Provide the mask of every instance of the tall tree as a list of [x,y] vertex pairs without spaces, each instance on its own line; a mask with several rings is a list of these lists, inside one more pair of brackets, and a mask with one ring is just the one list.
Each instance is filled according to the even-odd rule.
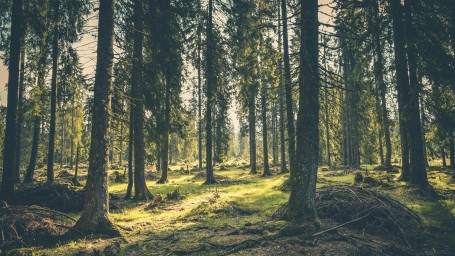
[[86,194],[83,212],[76,224],[75,228],[85,233],[99,233],[117,237],[119,233],[109,218],[109,205],[108,182],[107,172],[108,168],[108,157],[110,121],[111,98],[113,55],[114,21],[114,0],[100,0],[99,11],[97,58],[94,91],[94,98],[92,112],[92,122],[91,139],[88,174],[86,188]]
[[[279,60],[279,91],[278,89],[279,106],[280,120],[279,118],[280,141],[280,173],[287,173],[288,171],[286,165],[286,157],[285,150],[286,152],[285,133],[285,113],[284,95],[285,91],[283,77],[284,79],[283,72],[283,62],[282,45],[283,37],[281,34],[281,13],[280,2],[278,2],[278,47],[280,55]],[[277,0],[280,1],[282,0]]]
[[8,150],[3,150],[3,171],[0,192],[0,198],[7,201],[12,200],[14,193],[14,173],[16,169],[16,159],[15,150],[17,145],[16,128],[16,120],[18,97],[19,75],[20,56],[22,39],[24,32],[23,0],[17,0],[13,1],[12,12],[11,36],[9,50],[9,58],[8,67],[9,71],[8,76],[8,94],[7,103],[6,126],[3,148]]
[[373,0],[373,15],[374,40],[373,38],[375,56],[374,63],[375,63],[374,70],[375,79],[379,90],[380,100],[380,117],[383,134],[384,134],[386,150],[384,164],[386,168],[390,169],[392,166],[391,162],[392,152],[392,148],[390,132],[390,127],[387,107],[386,94],[387,89],[386,84],[384,80],[384,65],[383,46],[381,40],[381,31],[379,9],[379,5],[378,0]]
[[50,123],[49,140],[47,162],[47,182],[54,182],[54,164],[55,136],[56,122],[57,88],[57,74],[58,68],[59,46],[59,8],[60,8],[58,0],[53,0],[53,25],[52,52],[52,69],[51,90]]
[[133,58],[131,93],[132,99],[134,99],[133,109],[134,117],[133,133],[134,137],[134,190],[135,192],[134,199],[139,200],[146,200],[152,197],[146,185],[144,172],[145,168],[145,153],[144,130],[144,117],[142,77],[143,55],[142,53],[143,49],[143,7],[142,0],[134,0],[134,35]]
[[[420,115],[420,110],[418,102],[418,89],[414,79],[409,80],[408,69],[408,63],[410,60],[411,75],[415,71],[413,54],[406,56],[406,44],[409,33],[405,34],[403,20],[404,7],[399,0],[390,0],[392,9],[394,47],[395,51],[395,61],[397,85],[397,90],[399,94],[398,99],[402,103],[403,109],[402,113],[404,118],[405,128],[409,145],[410,182],[423,188],[429,186],[425,166],[421,128]],[[414,49],[410,40],[408,47]],[[411,60],[407,59],[411,56]],[[413,83],[411,87],[410,82]]]
[[289,166],[291,171],[296,168],[295,155],[295,131],[294,118],[292,92],[292,82],[291,77],[289,52],[288,39],[288,28],[287,5],[286,0],[281,0],[282,17],[283,25],[283,51],[284,73],[285,102],[286,108],[286,120],[288,136],[288,148]]
[[212,184],[216,182],[213,171],[212,156],[213,158],[212,149],[212,109],[213,95],[212,91],[213,81],[213,30],[213,0],[209,0],[208,8],[208,12],[206,38],[206,98],[206,163],[206,179],[205,184]]
[[19,87],[19,94],[17,110],[17,124],[16,139],[17,143],[16,148],[16,167],[14,180],[16,184],[20,182],[20,176],[21,154],[21,142],[24,111],[23,107],[24,103],[24,88],[25,66],[25,49],[22,47],[21,56]]
[[318,53],[318,0],[301,0],[301,20],[300,27],[301,31],[300,60],[299,91],[300,95],[297,127],[297,147],[296,156],[298,160],[297,169],[291,169],[291,192],[289,202],[289,208],[290,220],[308,223],[312,225],[316,223],[317,219],[316,204],[316,185],[318,164],[319,142],[319,76]]

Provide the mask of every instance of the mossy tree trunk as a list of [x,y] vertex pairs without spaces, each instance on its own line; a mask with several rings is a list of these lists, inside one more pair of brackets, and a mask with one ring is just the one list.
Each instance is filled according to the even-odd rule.
[[109,218],[108,169],[108,160],[109,138],[110,123],[111,101],[112,78],[113,56],[114,20],[114,0],[100,0],[99,11],[98,43],[97,48],[97,57],[92,114],[91,143],[90,147],[88,175],[87,179],[85,203],[83,211],[75,226],[76,229],[87,234],[93,233],[104,234],[111,236],[117,236],[120,234]]

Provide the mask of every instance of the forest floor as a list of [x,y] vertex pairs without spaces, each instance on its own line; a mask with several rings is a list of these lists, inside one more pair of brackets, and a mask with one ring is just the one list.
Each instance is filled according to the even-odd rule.
[[[23,248],[11,250],[8,255],[258,255],[451,255],[455,255],[455,184],[451,177],[453,170],[445,170],[441,168],[430,168],[428,179],[442,197],[437,199],[416,193],[414,188],[396,180],[399,174],[392,174],[381,171],[373,171],[373,166],[362,166],[364,170],[354,171],[320,169],[317,188],[332,185],[354,185],[354,176],[359,172],[374,178],[380,183],[372,185],[359,183],[355,186],[369,186],[390,196],[410,208],[422,218],[423,226],[418,238],[409,240],[409,247],[402,242],[388,238],[384,235],[373,235],[360,231],[354,234],[347,225],[320,236],[302,236],[291,232],[286,235],[280,235],[289,222],[272,220],[273,213],[288,200],[289,193],[281,185],[289,178],[289,174],[278,174],[273,167],[274,176],[264,177],[259,174],[251,175],[247,167],[226,167],[218,167],[214,170],[219,184],[204,187],[204,173],[188,173],[185,166],[172,166],[168,184],[157,185],[155,180],[157,175],[148,170],[147,174],[148,180],[147,184],[155,199],[148,202],[141,201],[123,200],[127,185],[122,179],[123,171],[110,170],[110,179],[109,192],[113,194],[111,218],[121,231],[122,238],[107,238],[100,236],[89,237],[69,242],[62,242],[51,247],[41,247]],[[323,222],[322,230],[335,226],[335,223]],[[68,177],[56,174],[60,182],[68,183]],[[86,173],[82,167],[80,181],[85,184]],[[42,170],[37,173],[38,179],[45,178]],[[69,215],[77,219],[80,213],[74,212]]]

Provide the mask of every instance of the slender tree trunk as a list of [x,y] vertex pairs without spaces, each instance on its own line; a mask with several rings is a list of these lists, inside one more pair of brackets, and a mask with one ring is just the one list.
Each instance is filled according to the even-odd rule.
[[423,149],[424,155],[425,167],[429,168],[429,164],[427,154],[426,138],[425,137],[426,131],[425,127],[426,123],[426,118],[424,106],[423,100],[422,98],[421,105],[421,111],[422,133]]
[[24,178],[24,183],[31,183],[33,182],[34,174],[35,169],[38,155],[39,140],[41,127],[40,128],[41,121],[41,117],[39,116],[35,116],[34,119],[33,137],[31,150],[31,154],[28,167]]
[[76,151],[75,168],[75,173],[72,181],[73,185],[77,186],[81,185],[80,184],[78,180],[78,166],[79,162],[80,148],[79,143],[77,143],[76,147]]
[[[272,151],[273,162],[273,166],[277,166],[278,164],[278,138],[277,119],[277,114],[276,103],[274,102],[272,102],[272,147],[273,153]],[[274,89],[274,93],[276,96],[276,92]]]
[[387,106],[386,97],[386,93],[387,89],[384,80],[384,65],[383,48],[381,42],[380,35],[381,31],[380,26],[379,7],[378,0],[375,0],[373,8],[374,20],[374,41],[375,61],[374,70],[376,82],[378,86],[380,95],[381,121],[382,121],[381,126],[384,136],[386,149],[384,163],[385,167],[389,169],[392,167],[391,160],[392,152],[392,148],[390,134],[390,129]]
[[279,88],[278,92],[279,102],[279,110],[280,116],[279,123],[280,129],[279,127],[280,133],[280,158],[281,166],[280,173],[287,173],[288,171],[286,165],[286,157],[285,150],[286,146],[285,141],[285,119],[284,100],[284,96],[285,92],[283,80],[284,80],[283,73],[283,63],[282,46],[282,42],[283,38],[281,35],[281,4],[278,7],[278,46],[280,54],[279,63]]
[[207,48],[206,65],[207,72],[206,73],[206,86],[207,90],[206,95],[207,100],[206,113],[206,179],[205,184],[211,184],[216,183],[213,171],[212,158],[212,104],[213,98],[212,94],[213,78],[213,43],[213,25],[212,21],[213,11],[213,0],[209,0],[208,5],[207,34],[206,32],[206,44]]
[[455,167],[455,149],[454,136],[453,132],[450,132],[449,147],[449,151],[450,167],[453,168]]
[[442,165],[442,167],[446,168],[447,167],[446,160],[445,146],[444,143],[442,143],[441,148]]
[[147,200],[153,197],[146,186],[145,177],[145,153],[144,130],[144,117],[143,100],[142,75],[143,56],[142,52],[143,46],[143,9],[142,0],[134,0],[134,45],[132,75],[131,93],[134,100],[133,110],[134,116],[134,125],[133,129],[134,139],[134,200]]
[[[329,102],[328,87],[328,83],[324,88],[324,93],[325,113],[325,127],[326,137],[327,157],[327,164],[330,168],[331,164],[331,158],[330,139],[330,134],[329,129],[330,131],[329,122],[330,124],[329,109],[329,105],[328,100]],[[326,47],[327,41],[326,43],[326,39],[324,36],[324,48],[323,55],[324,53],[323,59],[324,67],[327,71],[327,64]],[[326,75],[326,79],[327,81],[327,77]]]
[[317,221],[316,200],[316,185],[318,164],[319,142],[319,89],[320,85],[319,77],[318,54],[318,0],[301,0],[301,35],[300,58],[299,92],[300,94],[297,128],[297,146],[296,157],[298,160],[297,169],[291,169],[291,192],[289,201],[290,217],[291,221],[304,222],[314,225]]
[[15,151],[17,146],[16,127],[16,119],[18,99],[19,73],[21,43],[24,31],[24,20],[22,6],[24,1],[18,0],[13,2],[12,11],[12,15],[9,58],[8,67],[9,71],[8,78],[8,90],[7,103],[6,126],[3,147],[5,149],[13,149],[11,150],[3,150],[3,169],[0,193],[0,197],[2,200],[9,201],[14,197],[14,175],[16,168],[16,158]]
[[171,78],[169,74],[166,78],[166,82],[165,103],[165,108],[164,126],[161,143],[161,149],[162,169],[162,173],[161,178],[156,182],[159,184],[163,184],[168,182],[169,154],[169,137],[170,115],[170,96]]
[[47,182],[51,183],[54,182],[54,166],[55,144],[56,115],[57,95],[57,78],[58,66],[59,48],[58,44],[59,38],[58,39],[59,29],[59,0],[53,0],[53,8],[54,14],[53,21],[54,29],[53,33],[52,50],[52,68],[51,91],[51,96],[50,117],[49,140],[48,150],[47,165]]
[[74,102],[74,98],[72,101],[71,119],[71,129],[70,146],[70,167],[71,171],[73,168],[74,150],[74,141],[75,137],[74,122],[74,108],[75,110]]
[[249,93],[248,113],[249,135],[250,166],[250,173],[253,174],[257,174],[256,157],[256,121],[255,100],[255,84],[251,84],[248,89]]
[[100,0],[99,11],[98,43],[97,48],[97,59],[94,90],[94,97],[92,113],[92,124],[88,174],[84,208],[80,218],[75,225],[75,229],[88,234],[92,233],[103,234],[110,236],[120,236],[119,232],[109,218],[109,205],[108,182],[108,159],[110,120],[112,79],[113,53],[114,23],[114,0]]
[[134,179],[133,177],[134,173],[133,168],[133,162],[134,142],[134,117],[133,104],[134,104],[132,99],[130,99],[130,116],[129,129],[128,150],[128,182],[127,189],[125,197],[125,199],[129,199],[131,198]]
[[[123,121],[120,121],[120,129],[119,146],[119,167],[122,168],[123,166],[123,134],[124,125]],[[123,103],[123,99],[122,102],[122,106],[124,106]]]
[[[261,109],[262,107],[261,114],[262,118],[263,148],[263,163],[264,167],[263,176],[270,176],[271,174],[269,167],[268,150],[268,138],[267,117],[267,89],[265,83],[262,83],[260,78],[259,77],[259,81],[261,89]],[[261,75],[260,73],[259,76]]]
[[21,154],[21,140],[23,121],[23,105],[24,85],[25,63],[25,51],[26,50],[22,49],[20,63],[21,63],[20,68],[19,91],[19,95],[17,109],[17,124],[16,139],[17,143],[16,150],[16,164],[15,169],[14,180],[15,184],[20,182],[20,176]]
[[64,155],[64,149],[65,133],[65,129],[64,112],[65,111],[62,106],[61,108],[60,108],[62,112],[61,117],[61,137],[60,154],[60,169],[64,168],[63,167]]
[[285,93],[286,113],[287,122],[288,142],[288,151],[290,171],[292,172],[295,167],[295,131],[294,118],[292,93],[292,83],[290,71],[289,49],[288,42],[287,14],[287,7],[286,0],[282,0],[281,3],[283,22],[283,50],[284,72],[284,81]]
[[[197,59],[198,71],[198,167],[199,171],[202,171],[203,166],[202,153],[202,78],[201,73],[202,69],[201,60],[202,36],[202,24],[199,24],[198,29],[198,55]],[[201,1],[199,0],[198,3],[198,10],[202,9],[201,8]]]
[[[33,135],[31,153],[28,167],[26,171],[26,174],[24,178],[24,183],[33,183],[34,173],[38,156],[39,142],[40,138],[41,126],[41,118],[42,112],[41,107],[38,113],[34,113],[33,130]],[[45,50],[41,49],[39,61],[38,70],[37,86],[39,89],[41,102],[44,98],[43,95],[44,85],[46,73],[46,60],[47,56],[46,55]],[[42,40],[47,41],[47,37]],[[46,43],[42,44],[46,46]],[[35,104],[39,104],[37,101]]]
[[422,188],[425,188],[429,186],[427,175],[425,160],[425,154],[423,144],[422,127],[420,117],[419,94],[420,89],[417,77],[416,52],[413,37],[414,36],[412,16],[412,8],[410,0],[405,0],[405,19],[407,46],[407,53],[409,69],[409,81],[408,88],[405,89],[406,95],[408,99],[408,103],[405,108],[406,112],[406,121],[409,139],[410,159],[411,175],[410,182]]

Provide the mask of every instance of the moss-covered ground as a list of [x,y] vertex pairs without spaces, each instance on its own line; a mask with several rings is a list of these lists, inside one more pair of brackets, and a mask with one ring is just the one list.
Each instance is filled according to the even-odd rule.
[[[63,242],[51,248],[23,248],[10,251],[11,255],[203,255],[225,255],[229,254],[242,255],[362,255],[362,251],[347,242],[331,241],[329,246],[319,248],[313,240],[290,238],[284,241],[260,241],[261,237],[268,236],[276,233],[289,224],[283,221],[273,221],[270,216],[287,201],[289,194],[281,185],[289,178],[289,174],[278,174],[276,167],[273,176],[263,177],[259,174],[251,175],[248,168],[232,164],[232,166],[217,167],[215,171],[218,184],[208,186],[203,184],[205,174],[197,172],[188,173],[185,166],[172,166],[168,184],[156,185],[156,178],[159,174],[147,171],[148,187],[156,199],[159,194],[163,200],[145,201],[122,200],[127,186],[126,182],[114,183],[116,170],[110,170],[109,192],[117,196],[111,203],[115,206],[109,215],[122,232],[122,238],[105,238],[101,236],[93,236],[69,242]],[[429,181],[443,197],[437,199],[416,193],[416,189],[397,180],[399,175],[382,171],[373,171],[373,166],[362,166],[362,170],[350,171],[341,170],[333,171],[320,167],[318,187],[341,184],[353,184],[357,171],[381,181],[373,187],[382,191],[409,207],[422,217],[424,228],[421,236],[426,244],[415,254],[426,255],[455,255],[455,184],[452,178],[453,170],[433,167],[429,169]],[[168,199],[166,194],[179,190],[181,198]],[[85,169],[82,167],[80,181],[84,185],[86,174]],[[80,213],[69,214],[77,219]],[[68,182],[61,176],[59,182]],[[124,170],[118,170],[121,176]],[[367,183],[359,186],[369,186]]]

